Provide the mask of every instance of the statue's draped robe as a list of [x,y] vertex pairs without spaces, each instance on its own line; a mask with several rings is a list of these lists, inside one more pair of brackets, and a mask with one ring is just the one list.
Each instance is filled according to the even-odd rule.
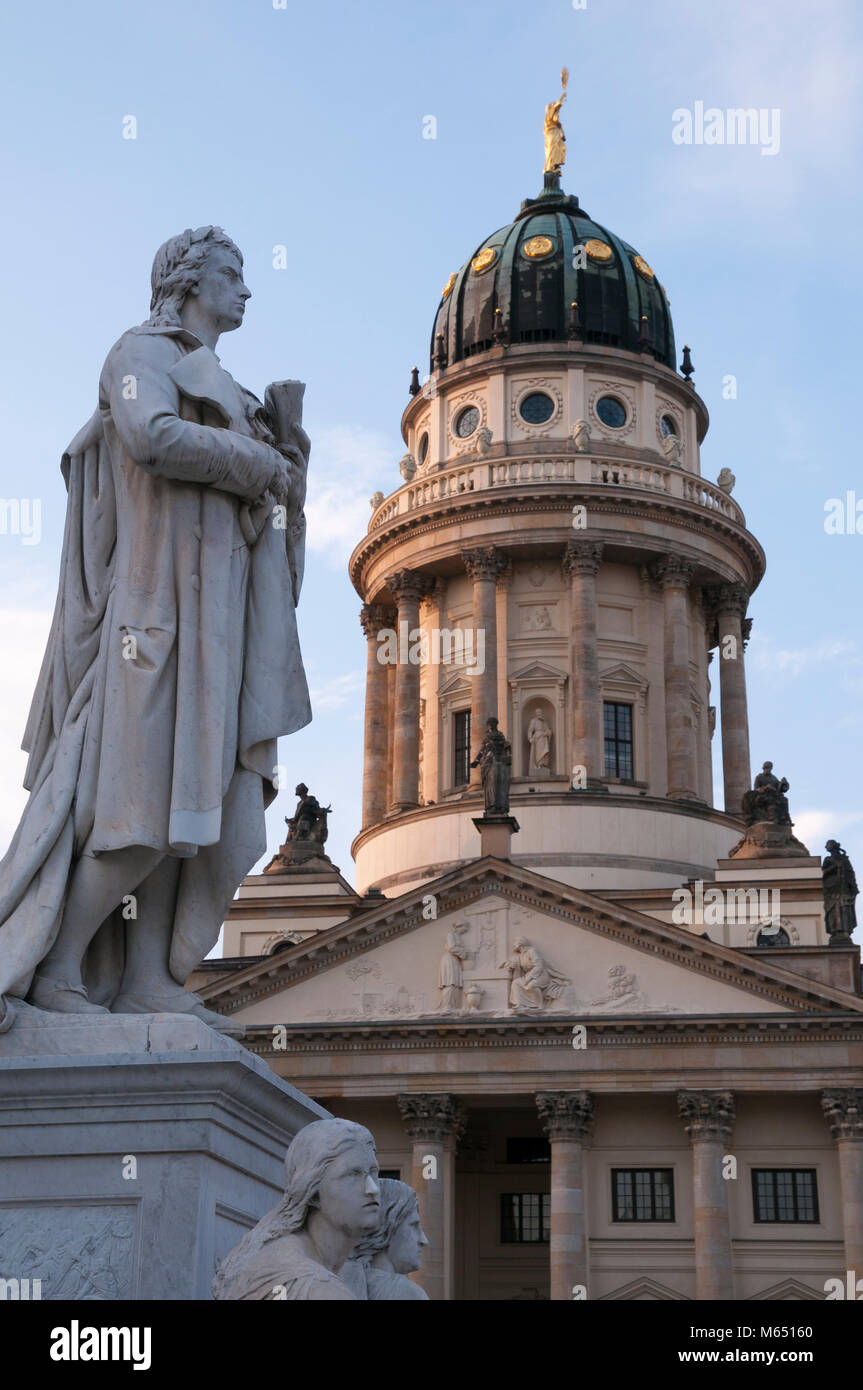
[[[171,941],[170,970],[179,985],[214,944],[236,886],[266,848],[264,809],[275,794],[276,738],[302,728],[312,718],[296,629],[295,607],[302,568],[301,527],[273,525],[273,498],[253,509],[273,473],[273,457],[260,403],[221,368],[216,355],[183,329],[142,326],[125,333],[108,355],[100,380],[99,407],[62,457],[68,497],[58,596],[48,644],[25,732],[27,807],[0,870],[0,994],[26,996],[35,970],[56,939],[71,870],[78,855],[144,845],[182,859]],[[102,926],[88,953],[90,995],[108,1004],[120,986],[125,922],[119,909]],[[140,911],[136,929],[147,930]]]
[[283,1230],[281,1203],[260,1221],[224,1259],[218,1269],[212,1285],[213,1296],[216,1301],[263,1301],[268,1300],[355,1301],[365,1295],[353,1290],[336,1274],[310,1258],[299,1237]]

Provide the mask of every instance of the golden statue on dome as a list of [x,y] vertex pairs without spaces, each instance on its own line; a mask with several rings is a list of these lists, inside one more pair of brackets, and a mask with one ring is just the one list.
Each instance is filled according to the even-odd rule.
[[569,73],[565,66],[561,72],[562,95],[558,100],[546,105],[544,122],[545,154],[544,172],[559,175],[566,158],[566,144],[565,135],[560,122],[560,111],[566,98]]

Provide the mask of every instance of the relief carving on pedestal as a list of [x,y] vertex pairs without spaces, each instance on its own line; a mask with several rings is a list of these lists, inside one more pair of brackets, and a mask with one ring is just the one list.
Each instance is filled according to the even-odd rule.
[[68,1206],[47,1203],[0,1210],[0,1279],[41,1279],[41,1297],[47,1300],[104,1301],[133,1299],[133,1256],[136,1210],[128,1205],[87,1204]]

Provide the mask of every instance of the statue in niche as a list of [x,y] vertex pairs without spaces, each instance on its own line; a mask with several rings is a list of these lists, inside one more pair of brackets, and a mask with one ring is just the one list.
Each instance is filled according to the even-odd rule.
[[380,1211],[378,1165],[373,1136],[364,1126],[340,1118],[313,1121],[298,1132],[287,1149],[285,1162],[286,1184],[284,1197],[223,1260],[212,1283],[215,1300],[281,1300],[354,1301],[356,1296],[338,1274],[359,1241],[369,1236],[378,1226]]
[[827,855],[822,864],[822,872],[826,930],[833,944],[844,944],[850,942],[852,933],[856,925],[856,898],[859,892],[855,874],[849,856],[837,841],[829,840],[826,844]]
[[733,491],[736,482],[736,478],[731,469],[723,466],[717,478],[717,487],[730,496]]
[[550,762],[552,729],[543,717],[541,709],[537,707],[528,727],[527,734],[530,751],[529,772],[550,771]]
[[357,1297],[370,1301],[428,1301],[428,1293],[406,1276],[420,1268],[422,1251],[429,1243],[421,1225],[417,1194],[409,1185],[399,1180],[383,1178],[379,1180],[380,1194],[380,1210],[378,1227],[372,1234],[362,1239],[341,1271],[341,1277]]
[[470,764],[471,768],[480,766],[484,794],[486,815],[508,815],[512,757],[510,744],[498,727],[498,719],[490,716],[486,722],[486,731],[478,755]]
[[761,772],[755,776],[752,790],[745,792],[742,799],[742,808],[746,826],[761,822],[770,822],[781,825],[792,826],[788,802],[786,794],[790,787],[787,779],[778,779],[772,772],[773,762],[765,761]]
[[679,437],[673,434],[668,434],[662,441],[663,450],[668,464],[673,467],[682,467],[682,443]]
[[461,939],[468,929],[467,924],[456,923],[448,930],[439,970],[439,986],[441,993],[439,1008],[441,1012],[459,1012],[462,1008],[463,974],[462,963],[467,957],[468,953]]
[[509,972],[508,1006],[516,1012],[542,1012],[553,1000],[562,996],[572,981],[548,965],[539,950],[524,937],[520,936],[515,939],[513,954],[498,967]]
[[[241,326],[248,297],[240,250],[220,227],[206,226],[170,238],[153,260],[151,317],[119,337],[101,371],[97,409],[62,457],[68,500],[57,604],[23,743],[30,756],[24,783],[31,795],[0,872],[0,1027],[15,1015],[11,999],[26,999],[39,1010],[78,1014],[183,1012],[228,1032],[232,1025],[183,988],[188,975],[215,944],[234,892],[266,847],[264,810],[275,795],[276,740],[309,724],[311,713],[294,617],[303,575],[305,482],[310,443],[300,423],[303,384],[283,381],[268,387],[264,405],[224,370],[215,351],[220,336]],[[134,893],[136,916],[126,909]]]
[[588,452],[590,448],[591,438],[590,429],[587,421],[583,419],[577,419],[574,424],[571,433],[574,443],[575,451],[581,453]]

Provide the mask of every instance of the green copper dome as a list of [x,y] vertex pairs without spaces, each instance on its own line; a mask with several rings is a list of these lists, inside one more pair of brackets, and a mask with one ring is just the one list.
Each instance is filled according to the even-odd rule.
[[553,341],[610,346],[648,355],[675,369],[674,337],[667,297],[650,265],[626,242],[590,218],[575,199],[556,188],[557,175],[546,175],[546,188],[538,198],[525,200],[516,220],[484,239],[446,288],[435,319],[431,344],[431,367],[450,366],[500,345]]

